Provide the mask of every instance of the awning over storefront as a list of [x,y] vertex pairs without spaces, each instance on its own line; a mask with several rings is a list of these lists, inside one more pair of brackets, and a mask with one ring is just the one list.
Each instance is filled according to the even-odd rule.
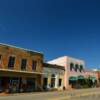
[[68,80],[73,81],[77,81],[77,77],[73,76],[72,76],[68,78],[70,79]]
[[13,70],[7,69],[0,69],[0,76],[8,76],[13,77],[11,76],[16,77],[24,77],[22,76],[28,77],[32,77],[36,75],[40,76],[41,75],[45,73],[38,72],[26,71]]
[[92,80],[97,80],[95,76],[90,76],[89,79]]
[[81,79],[85,79],[84,76],[80,75],[81,76],[78,76],[79,81]]

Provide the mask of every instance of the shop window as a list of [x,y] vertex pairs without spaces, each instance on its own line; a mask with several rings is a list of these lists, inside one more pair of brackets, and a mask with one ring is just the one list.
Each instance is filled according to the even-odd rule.
[[26,70],[27,60],[28,59],[22,59],[21,64],[21,70]]
[[70,65],[70,70],[71,72],[74,68],[74,64],[72,62]]
[[32,70],[36,70],[37,65],[37,61],[33,60],[32,63]]
[[60,87],[62,84],[62,79],[59,79],[59,83],[58,86]]
[[36,87],[36,79],[34,78],[28,78],[27,81],[27,90],[25,91],[30,92],[31,92],[35,91]]
[[14,68],[15,61],[15,57],[14,56],[10,56],[9,59],[8,64],[8,68],[12,69],[13,68]]

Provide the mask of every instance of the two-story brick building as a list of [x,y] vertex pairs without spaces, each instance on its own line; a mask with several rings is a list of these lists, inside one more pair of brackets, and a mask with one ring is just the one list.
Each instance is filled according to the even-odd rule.
[[4,44],[0,44],[0,91],[9,92],[30,92],[38,90],[41,90],[42,88],[42,73],[43,75],[42,71],[43,65],[42,66],[43,62],[43,54],[39,52],[34,51],[26,49],[20,48],[13,46]]

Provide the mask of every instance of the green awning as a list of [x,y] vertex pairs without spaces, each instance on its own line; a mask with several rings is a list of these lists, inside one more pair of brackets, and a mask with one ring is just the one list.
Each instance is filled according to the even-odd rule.
[[79,77],[78,75],[78,79],[85,79],[84,76],[80,75]]
[[73,76],[72,76],[68,78],[70,79],[68,80],[73,81],[77,81],[77,77]]
[[92,76],[90,76],[89,79],[92,80],[97,80],[96,77]]

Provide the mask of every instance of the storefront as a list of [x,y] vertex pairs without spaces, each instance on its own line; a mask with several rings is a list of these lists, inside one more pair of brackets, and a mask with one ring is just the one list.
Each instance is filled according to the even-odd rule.
[[6,92],[18,92],[19,88],[19,82],[20,84],[19,79],[20,78],[14,77],[0,77],[0,91],[3,92],[3,91]]
[[42,89],[41,77],[41,73],[33,73],[21,72],[7,71],[9,72],[5,71],[1,71],[0,76],[0,92],[14,93],[23,92],[33,92],[39,90],[37,89]]
[[70,84],[72,88],[77,88],[78,89],[83,88],[83,85],[85,85],[85,80],[84,76],[80,75],[81,76],[70,76],[69,79],[69,84]]
[[62,90],[64,86],[64,74],[65,70],[63,66],[60,66],[46,63],[44,64],[43,73],[44,73],[43,78],[43,86],[44,90]]
[[83,88],[86,83],[85,82],[85,77],[81,75],[79,76],[78,77],[78,83],[80,84],[80,88]]
[[69,83],[73,89],[74,88],[75,88],[77,83],[77,79],[78,81],[77,77],[73,76],[70,76],[69,79]]

